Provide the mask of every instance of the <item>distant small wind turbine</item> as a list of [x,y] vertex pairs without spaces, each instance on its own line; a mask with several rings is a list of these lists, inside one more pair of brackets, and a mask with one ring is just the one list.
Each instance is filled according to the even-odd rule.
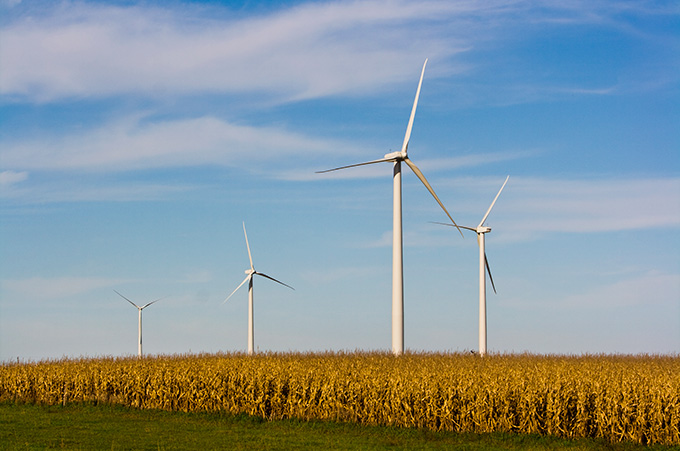
[[294,288],[261,272],[257,272],[254,268],[253,261],[246,232],[245,223],[243,223],[244,234],[247,247],[250,264],[250,268],[244,271],[247,276],[227,298],[222,303],[226,303],[247,280],[249,283],[249,295],[248,318],[248,355],[252,355],[254,351],[254,316],[253,305],[254,301],[253,290],[253,276],[256,275],[266,278],[294,290]]
[[162,298],[153,301],[148,303],[141,307],[136,304],[115,290],[113,291],[131,304],[138,309],[138,357],[142,357],[142,310],[151,305],[161,300]]
[[[479,248],[479,343],[479,355],[484,356],[487,351],[487,331],[486,308],[486,277],[485,270],[488,274],[495,294],[496,291],[485,251],[485,234],[490,232],[491,228],[483,225],[485,222],[502,191],[509,180],[508,176],[484,216],[479,224],[476,228],[460,226],[460,228],[473,231],[477,233]],[[436,223],[441,225],[452,226],[447,223]]]
[[401,151],[394,152],[387,154],[381,159],[316,172],[323,173],[354,167],[385,162],[393,162],[393,272],[392,295],[392,353],[400,356],[404,350],[404,310],[403,287],[403,247],[402,224],[402,198],[401,161],[405,162],[425,186],[451,221],[453,226],[458,227],[419,168],[408,158],[407,152],[418,101],[427,60],[427,58],[423,66],[411,113]]

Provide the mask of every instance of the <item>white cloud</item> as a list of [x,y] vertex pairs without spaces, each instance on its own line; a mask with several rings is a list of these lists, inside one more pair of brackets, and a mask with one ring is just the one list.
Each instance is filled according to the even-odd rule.
[[557,180],[534,178],[511,178],[503,195],[504,199],[498,203],[496,209],[501,209],[511,218],[505,227],[539,234],[546,232],[590,233],[665,227],[675,228],[680,226],[680,178],[675,178],[568,180]]
[[[508,183],[493,210],[487,222],[493,229],[494,241],[520,241],[538,239],[548,233],[594,233],[661,228],[680,228],[680,178],[667,177],[645,178],[554,179],[535,177],[519,177],[511,175]],[[503,181],[503,176],[498,177],[454,178],[437,183],[436,188],[441,199],[460,199],[455,205],[446,205],[458,223],[468,225],[478,222],[490,204]]]
[[[509,27],[566,24],[596,23],[616,28],[616,19],[640,7],[633,4],[613,5],[609,2],[588,2],[566,7],[557,2],[536,7],[532,2],[512,0],[476,1],[435,1],[374,0],[304,3],[294,7],[248,17],[224,7],[173,3],[173,7],[138,5],[125,7],[94,3],[64,1],[11,16],[0,32],[0,94],[42,102],[72,97],[103,97],[121,94],[140,94],[165,97],[191,93],[266,93],[279,101],[350,93],[361,94],[412,79],[418,65],[426,56],[437,61],[437,71],[448,74],[468,71],[473,62],[456,60],[453,56],[517,33],[508,32]],[[646,14],[673,14],[660,6],[642,10]],[[589,91],[601,91],[602,87],[585,87]]]
[[243,165],[245,161],[249,162],[283,158],[294,155],[311,154],[341,147],[331,142],[307,137],[274,127],[256,127],[233,124],[210,116],[144,123],[142,115],[134,115],[111,122],[89,131],[59,137],[47,136],[14,144],[5,144],[3,151],[3,164],[15,168],[49,170],[77,169],[94,170],[120,170],[217,164],[227,166]]
[[455,9],[444,2],[413,3],[400,1],[370,1],[309,4],[263,16],[239,20],[233,12],[221,8],[213,11],[221,20],[208,17],[203,10],[185,5],[176,10],[137,6],[123,7],[66,2],[39,14],[23,16],[4,28],[0,35],[0,53],[4,70],[0,74],[0,93],[42,101],[74,96],[107,96],[120,93],[177,94],[199,91],[241,93],[245,91],[274,92],[289,98],[302,98],[329,95],[357,88],[364,89],[403,80],[406,74],[411,75],[414,61],[421,61],[426,55],[435,58],[459,52],[461,47],[432,33],[420,34],[404,24],[426,20],[432,27],[443,25],[439,16],[449,14]]
[[[680,227],[680,178],[658,178],[575,180],[512,177],[495,206],[487,222],[492,226],[495,241],[521,241],[537,239],[551,233],[598,233]],[[469,194],[462,194],[462,198],[480,198],[474,190],[488,182],[468,180],[457,184],[460,191],[472,190]],[[493,198],[493,188],[489,188],[486,202],[478,201],[477,214],[481,216]],[[466,202],[464,212],[473,209],[470,202]]]
[[0,188],[4,188],[22,182],[28,178],[28,172],[5,171],[1,171],[0,174]]

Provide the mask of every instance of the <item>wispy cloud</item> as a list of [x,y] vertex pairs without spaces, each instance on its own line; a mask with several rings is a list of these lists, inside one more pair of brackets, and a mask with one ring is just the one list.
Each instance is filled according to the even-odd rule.
[[[277,101],[328,96],[347,93],[360,94],[412,79],[414,68],[426,56],[439,61],[437,71],[448,74],[468,71],[473,61],[460,61],[456,56],[511,35],[516,26],[595,23],[613,27],[624,21],[628,11],[641,9],[637,2],[578,2],[566,6],[558,1],[536,5],[533,1],[499,0],[486,2],[466,1],[428,1],[415,3],[401,0],[373,0],[307,3],[246,18],[227,7],[174,4],[172,8],[146,5],[122,6],[70,1],[41,5],[8,17],[0,33],[0,94],[14,98],[42,102],[75,97],[104,97],[123,94],[163,97],[197,93],[265,93]],[[660,6],[647,6],[648,14],[673,14]],[[585,90],[605,92],[607,88],[586,86]]]
[[[496,233],[508,237],[523,238],[539,237],[547,233],[593,233],[660,228],[680,228],[680,178],[652,178],[579,180],[511,177],[502,197],[495,207],[493,221],[503,224]],[[483,212],[485,205],[479,205],[479,211]],[[472,189],[472,185],[468,185],[466,189]]]
[[[556,233],[582,234],[667,228],[676,229],[680,227],[680,178],[615,178],[579,179],[511,176],[508,183],[486,222],[493,230],[492,235],[495,243],[534,240]],[[482,217],[503,182],[504,176],[492,177],[454,177],[448,180],[440,180],[436,187],[441,199],[457,199],[455,203],[445,205],[460,225],[475,226]],[[464,244],[455,240],[447,244],[456,246]],[[434,212],[437,208],[433,201],[431,207]],[[428,244],[436,245],[436,240]]]
[[[151,121],[140,114],[122,118],[102,125],[89,131],[58,136],[47,136],[4,145],[2,162],[6,167],[36,170],[120,170],[216,164],[226,166],[242,165],[245,161],[264,160],[286,156],[318,153],[341,146],[328,140],[315,139],[274,127],[257,127],[234,124],[209,116],[185,119]],[[7,180],[17,180],[22,173],[5,171]]]
[[24,171],[20,172],[12,171],[2,171],[0,174],[0,189],[3,189],[12,185],[22,182],[28,178],[28,173]]
[[141,6],[124,7],[96,4],[65,2],[34,14],[22,15],[5,27],[0,36],[0,53],[4,69],[0,75],[0,93],[41,101],[70,97],[109,96],[114,94],[143,93],[150,95],[173,95],[191,92],[242,92],[262,91],[290,98],[304,98],[328,95],[402,80],[414,60],[422,60],[423,56],[442,57],[461,50],[449,40],[432,32],[420,35],[403,29],[404,24],[425,21],[434,26],[443,26],[442,17],[470,7],[450,6],[444,2],[428,2],[417,4],[401,1],[309,3],[261,16],[239,19],[239,15],[225,8],[202,8],[185,5],[175,9]]

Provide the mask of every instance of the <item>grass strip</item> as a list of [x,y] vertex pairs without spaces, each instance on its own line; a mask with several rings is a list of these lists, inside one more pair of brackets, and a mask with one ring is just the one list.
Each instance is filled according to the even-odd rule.
[[608,443],[602,440],[589,439],[567,440],[559,438],[525,434],[494,433],[482,434],[442,432],[392,427],[363,426],[350,423],[290,420],[268,421],[252,416],[215,413],[189,413],[134,409],[116,405],[81,403],[62,406],[46,406],[0,402],[0,450],[70,449],[75,450],[129,449],[144,450],[203,450],[220,449],[243,450],[389,450],[399,449],[420,450],[587,450],[657,451],[674,449],[669,446],[645,446],[632,443]]

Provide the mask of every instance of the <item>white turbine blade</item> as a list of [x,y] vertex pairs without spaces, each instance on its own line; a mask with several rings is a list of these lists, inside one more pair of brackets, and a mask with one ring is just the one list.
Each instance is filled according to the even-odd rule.
[[425,186],[449,218],[454,226],[456,227],[462,236],[463,236],[462,232],[459,226],[455,222],[443,204],[440,200],[427,180],[423,174],[417,166],[407,157],[404,160],[407,164],[421,181]]
[[244,285],[246,281],[248,281],[252,276],[252,274],[249,274],[226,299],[222,302],[225,303],[238,291],[240,287]]
[[147,307],[165,298],[161,298],[157,299],[144,305],[144,306],[140,308],[142,310]]
[[263,273],[255,272],[254,274],[267,278],[271,280],[287,287],[291,289],[295,290],[293,287],[286,284],[278,280]]
[[505,181],[494,199],[483,218],[478,227],[484,226],[483,225],[487,218],[496,201],[497,200],[508,181],[509,180],[509,176],[507,176]]
[[413,124],[420,92],[422,84],[425,68],[428,60],[426,59],[423,66],[421,73],[420,79],[417,90],[412,109],[404,140],[401,151],[403,153],[407,152],[409,142]]
[[485,262],[486,270],[489,276],[489,277],[494,293],[497,294],[497,293],[493,280],[490,269],[487,257],[485,252],[484,259],[485,257]]
[[115,290],[112,290],[124,299],[134,306],[139,309],[140,307],[136,304],[121,294]]
[[319,171],[314,172],[317,173],[325,173],[334,171],[348,168],[361,166],[373,164],[377,163],[388,162],[394,161],[394,159],[382,158],[381,159],[355,164],[339,167],[327,170]]
[[[429,221],[429,223],[447,226],[454,227],[456,227],[454,225],[449,223],[445,223],[433,221]],[[476,232],[477,229],[465,226],[458,226],[459,228],[468,230]]]
[[249,257],[250,265],[251,269],[254,270],[253,262],[250,249],[246,231],[245,224],[243,221],[243,226],[244,234],[246,242]]

